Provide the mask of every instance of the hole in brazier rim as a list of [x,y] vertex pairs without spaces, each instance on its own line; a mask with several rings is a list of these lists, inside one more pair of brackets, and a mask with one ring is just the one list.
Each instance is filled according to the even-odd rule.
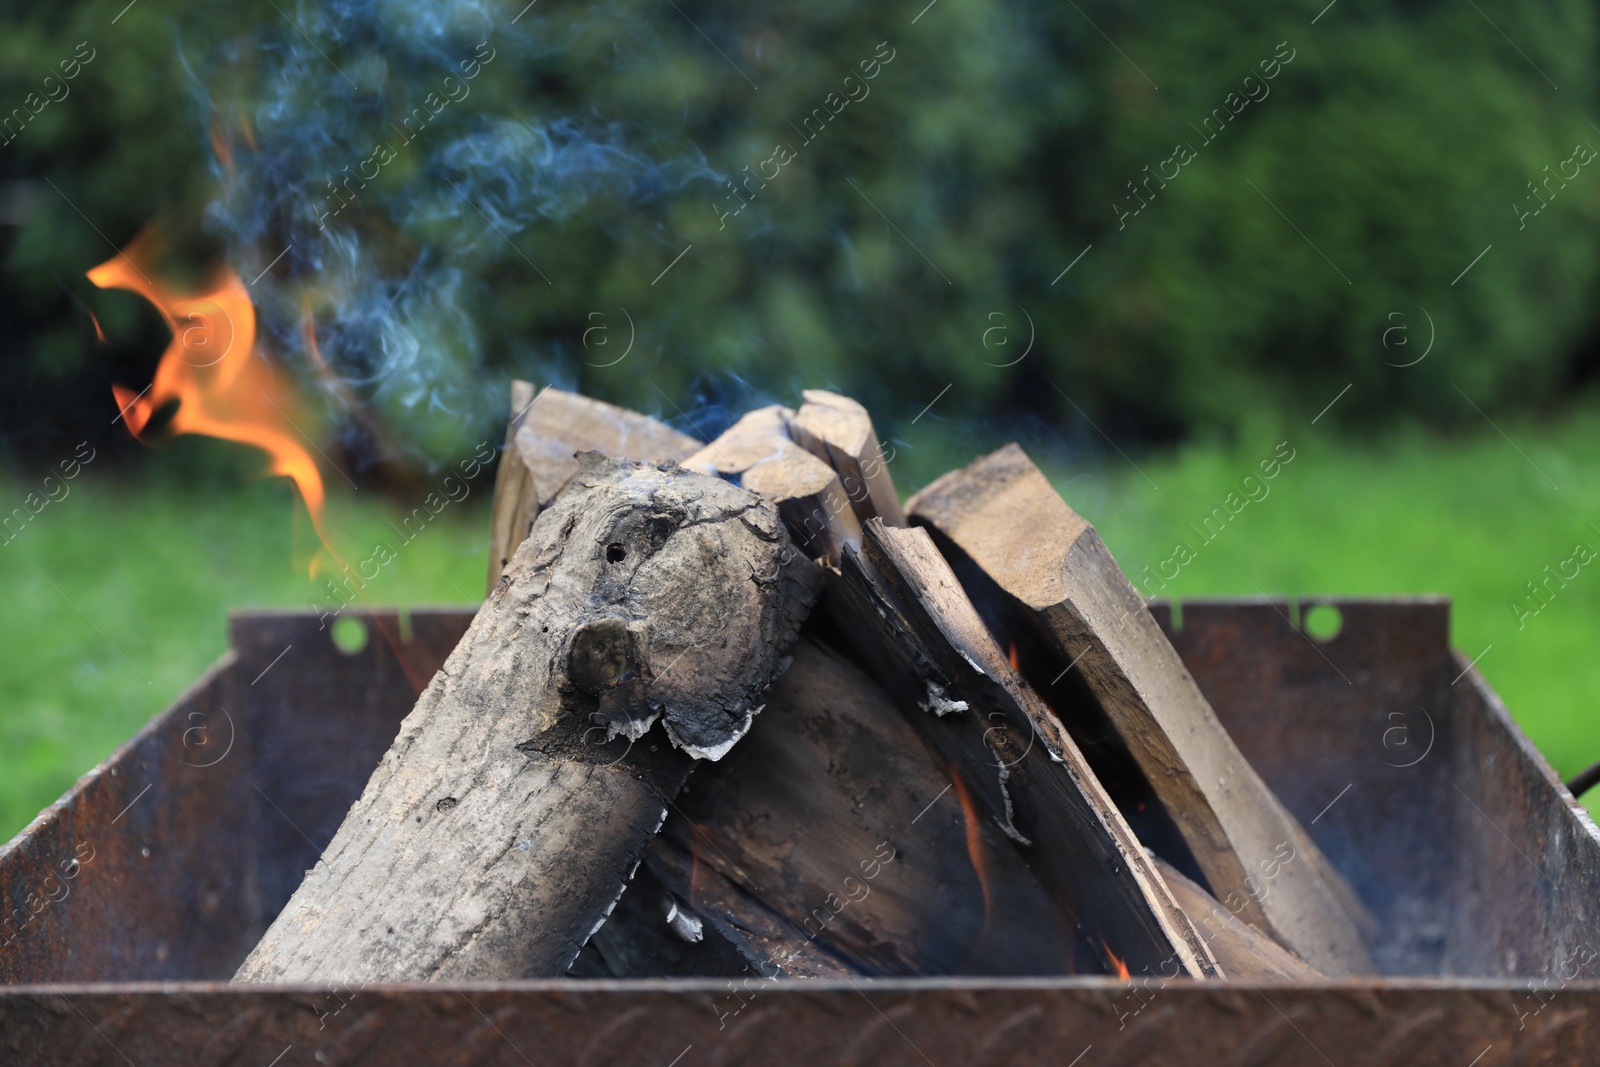
[[607,545],[605,552],[606,560],[611,563],[618,563],[623,561],[626,555],[626,551],[623,545],[619,543],[614,542]]
[[1330,641],[1338,636],[1342,629],[1343,620],[1341,611],[1337,606],[1330,604],[1315,604],[1307,607],[1303,614],[1303,630],[1320,643]]
[[369,633],[367,623],[359,618],[343,617],[334,621],[331,630],[331,638],[336,647],[345,655],[357,655],[368,645]]
[[458,802],[456,798],[447,796],[439,800],[435,806],[437,812],[444,813],[449,811],[457,806]]

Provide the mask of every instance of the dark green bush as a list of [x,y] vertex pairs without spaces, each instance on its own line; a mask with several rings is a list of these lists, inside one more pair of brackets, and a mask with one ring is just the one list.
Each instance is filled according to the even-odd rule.
[[[1596,16],[1590,4],[1337,4],[1322,13],[1252,0],[1222,8],[1175,4],[914,2],[908,5],[672,3],[531,6],[512,24],[520,3],[347,1],[261,8],[141,0],[112,23],[124,0],[69,6],[18,0],[0,40],[0,108],[20,107],[84,40],[95,58],[0,151],[0,313],[9,335],[3,426],[15,452],[105,431],[113,379],[141,385],[165,336],[137,298],[92,290],[81,275],[158,214],[196,264],[210,246],[249,278],[294,246],[254,288],[272,354],[304,369],[299,314],[309,304],[326,351],[380,427],[346,439],[353,452],[381,439],[439,459],[493,429],[511,373],[554,381],[713,428],[703,402],[833,383],[870,401],[887,429],[910,420],[947,385],[933,419],[1017,411],[1151,437],[1235,426],[1264,412],[1308,420],[1350,383],[1328,421],[1455,420],[1471,400],[1487,411],[1551,398],[1592,318],[1598,168],[1553,181],[1550,207],[1520,222],[1512,206],[1600,133],[1585,120],[1595,96]],[[496,57],[407,145],[396,126],[487,39]],[[319,230],[332,181],[387,141],[395,155]],[[1183,142],[1194,155],[1170,180],[1151,179]],[[98,314],[112,345],[97,347],[85,307]]]

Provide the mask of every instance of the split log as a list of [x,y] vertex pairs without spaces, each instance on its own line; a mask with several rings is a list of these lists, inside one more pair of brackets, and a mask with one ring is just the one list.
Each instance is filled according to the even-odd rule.
[[724,477],[737,482],[740,475],[762,461],[776,457],[789,440],[787,425],[795,412],[779,405],[771,405],[747,412],[717,438],[683,461],[686,468]]
[[729,943],[740,961],[738,974],[760,978],[837,978],[862,973],[822,945],[796,936],[794,925],[781,913],[769,907],[737,882],[703,859],[708,847],[684,817],[674,813],[649,847],[645,864],[705,926],[706,930]]
[[963,777],[982,806],[1020,846],[1045,885],[1088,937],[1103,947],[1109,961],[1139,972],[1218,976],[1217,965],[1063,727],[1009,664],[925,530],[892,529],[877,518],[866,524],[861,552],[846,551],[840,579],[828,583],[827,619],[848,636],[847,644],[897,695],[927,709],[916,725]]
[[506,436],[494,484],[486,594],[494,589],[515,550],[527,536],[539,511],[537,490],[530,471],[522,461],[514,440],[534,399],[533,385],[527,381],[513,380],[510,391],[511,405]]
[[1152,616],[1091,525],[1072,511],[1018,446],[1010,445],[934,482],[909,501],[913,520],[934,530],[978,600],[991,607],[996,633],[1028,633],[1050,649],[1050,673],[1072,666],[1084,682],[1181,833],[1214,895],[1319,970],[1333,977],[1374,972],[1359,929],[1370,921],[1352,891],[1240,753]]
[[647,863],[666,848],[694,854],[697,872],[691,906],[703,913],[708,906],[708,887],[733,882],[760,905],[731,917],[736,926],[759,926],[761,913],[782,918],[782,937],[767,948],[784,973],[819,951],[848,965],[848,974],[882,976],[957,974],[1047,975],[1098,969],[1099,946],[1084,942],[997,824],[972,807],[969,788],[915,730],[908,716],[927,716],[912,704],[902,710],[871,678],[831,649],[804,635],[793,649],[794,665],[774,684],[769,704],[746,740],[725,760],[698,773],[648,853]]
[[805,402],[789,423],[789,435],[812,453],[830,464],[837,472],[859,520],[863,523],[876,516],[893,526],[904,526],[905,517],[870,417],[865,408],[853,399],[823,390],[804,390],[802,395]]
[[790,440],[778,440],[776,454],[747,469],[740,478],[740,485],[776,504],[797,546],[808,558],[825,560],[831,565],[837,565],[845,546],[860,545],[861,527],[835,470]]
[[588,453],[571,487],[539,519],[455,650],[427,688],[326,851],[235,977],[250,982],[334,982],[512,978],[562,974],[610,909],[697,758],[720,759],[749,727],[815,593],[816,569],[796,559],[772,505],[729,483],[669,465],[637,465]]
[[1324,978],[1321,973],[1283,948],[1269,937],[1227,910],[1204,888],[1158,857],[1152,858],[1177,902],[1204,939],[1227,977],[1255,982],[1266,981],[1316,982]]
[[580,468],[575,454],[593,450],[612,457],[643,462],[682,461],[701,449],[702,443],[647,415],[548,386],[535,398],[513,436],[520,458],[530,471],[539,494],[539,507],[547,507]]
[[[740,887],[683,851],[665,831],[657,834],[615,908],[579,954],[566,976],[598,978],[714,977],[737,979],[848,977],[855,972],[816,945],[797,947],[788,923]],[[667,826],[682,817],[670,814]]]

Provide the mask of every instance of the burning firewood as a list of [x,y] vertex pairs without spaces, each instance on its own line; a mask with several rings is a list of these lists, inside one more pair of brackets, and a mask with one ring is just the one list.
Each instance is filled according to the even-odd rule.
[[864,523],[875,516],[894,526],[904,526],[905,517],[870,417],[865,408],[855,400],[822,390],[805,390],[802,395],[805,402],[789,424],[790,435],[812,453],[825,460],[839,473],[844,488],[860,521]]
[[1039,642],[1048,652],[1048,673],[1076,669],[1177,827],[1218,899],[1329,976],[1373,972],[1359,928],[1369,921],[1350,889],[1240,753],[1134,589],[1091,525],[1074,513],[1020,449],[1012,444],[934,482],[909,502],[913,519],[932,528],[951,555],[976,600],[994,606],[997,629]]
[[[781,918],[779,937],[767,947],[774,965],[785,975],[820,951],[848,966],[847,973],[872,975],[1069,973],[1081,966],[1098,971],[1098,947],[1082,939],[997,824],[976,811],[967,785],[918,734],[909,717],[927,715],[912,703],[901,709],[867,674],[812,637],[804,637],[793,647],[794,664],[774,686],[768,706],[749,736],[728,759],[696,776],[649,854],[652,860],[664,849],[695,856],[695,885],[686,903],[709,920],[732,908],[730,926],[755,926],[763,913]],[[749,904],[707,891],[725,879],[749,894]]]
[[772,505],[726,482],[668,464],[643,465],[588,454],[569,488],[543,511],[456,649],[422,696],[323,856],[235,976],[239,982],[388,981],[560,975],[609,911],[696,759],[720,759],[748,729],[815,593],[815,570],[795,555]]
[[[674,837],[663,831],[653,841],[615,908],[580,953],[567,973],[571,977],[626,978],[669,977],[709,977],[742,978],[747,982],[785,978],[849,977],[856,972],[822,946],[796,939],[792,925],[737,884],[681,848]],[[667,825],[680,817],[672,814]]]
[[927,713],[917,722],[920,732],[961,774],[988,814],[1018,843],[1046,886],[1079,927],[1134,972],[1216,976],[1217,965],[1069,736],[1008,662],[924,530],[893,529],[876,519],[866,524],[861,552],[846,551],[841,580],[831,582],[825,601],[827,619],[848,636],[848,644],[901,699],[920,703]]

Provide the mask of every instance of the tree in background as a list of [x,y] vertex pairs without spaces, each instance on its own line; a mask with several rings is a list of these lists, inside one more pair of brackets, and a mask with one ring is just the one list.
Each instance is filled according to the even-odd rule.
[[[4,422],[13,449],[101,432],[113,414],[109,382],[141,384],[161,343],[159,322],[134,297],[90,291],[81,275],[155,215],[189,235],[187,265],[222,256],[253,286],[271,356],[295,369],[341,419],[349,453],[443,461],[500,420],[508,375],[550,380],[685,420],[703,400],[738,389],[791,399],[800,385],[833,384],[863,396],[889,428],[914,416],[948,383],[935,418],[1023,409],[1066,424],[1085,417],[1151,438],[1236,426],[1264,410],[1314,413],[1353,382],[1329,421],[1452,420],[1468,397],[1488,410],[1550,398],[1588,329],[1600,178],[1578,147],[1600,143],[1586,116],[1595,96],[1595,14],[1588,4],[1466,6],[1420,3],[1291,11],[1256,0],[1213,10],[1162,0],[1140,4],[939,1],[933,7],[620,1],[580,6],[332,0],[257,12],[156,0],[66,7],[27,0],[0,42],[0,104],[28,114],[0,151],[0,313],[11,338]],[[83,41],[93,52],[62,97],[33,112],[33,95]],[[336,384],[316,373],[306,321]],[[91,306],[112,344],[96,346]]]

